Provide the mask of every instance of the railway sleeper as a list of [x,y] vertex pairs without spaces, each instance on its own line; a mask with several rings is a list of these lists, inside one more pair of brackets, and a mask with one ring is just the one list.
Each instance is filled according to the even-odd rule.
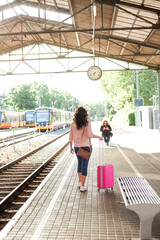
[[[33,192],[33,191],[26,189],[22,191],[27,194],[29,193],[30,194],[34,193]],[[30,195],[29,196],[30,198]]]
[[10,168],[6,170],[8,172],[13,174],[17,173],[18,170],[18,173],[22,174],[28,172],[32,172],[30,171],[34,170],[34,168],[30,169],[27,168],[25,169],[20,168],[18,169],[19,170]]
[[[6,185],[0,187],[0,194],[2,190],[4,192],[9,192],[13,190],[15,188],[12,186],[4,186]],[[16,186],[17,186],[17,185],[16,184]]]
[[[24,192],[20,193],[20,195],[17,196],[17,198],[15,199],[15,201],[21,201],[21,202],[25,202],[27,200],[27,196],[26,196],[22,194]],[[21,194],[22,194],[22,195]]]
[[45,178],[48,174],[50,171],[43,171],[38,175]]
[[[11,182],[13,183],[7,182],[5,183],[0,183],[0,188],[4,186],[5,184],[6,188],[9,184],[9,188],[11,185],[12,187],[16,187],[17,185],[18,184]],[[19,181],[19,183],[20,183],[20,182]]]
[[34,185],[30,184],[25,188],[28,190],[33,190],[34,191],[37,187]]
[[20,163],[13,166],[11,167],[16,170],[17,170],[17,167],[19,169],[20,168],[25,170],[27,168],[28,169],[32,169],[33,168],[29,163],[28,166],[26,162],[26,164],[24,164],[20,162]]
[[[1,191],[0,189],[0,197],[5,197],[6,195],[10,193],[10,191]],[[12,188],[12,190],[13,190],[13,189]]]
[[[19,195],[18,194],[18,198],[20,198],[24,200],[24,202],[31,196],[27,193],[23,192]],[[26,200],[25,201],[25,199],[26,199]]]
[[[10,176],[6,176],[5,179],[3,175],[3,178],[0,178],[0,181],[8,181],[8,179],[13,182],[14,181],[21,181],[25,178],[21,176],[16,176],[14,177]],[[27,174],[27,176],[28,176],[28,175]]]
[[20,205],[16,204],[13,204],[13,202],[11,203],[9,203],[6,208],[3,212],[6,212],[4,211],[9,210],[13,212],[17,212],[17,210],[24,204],[18,204]]
[[43,172],[47,172],[52,170],[55,166],[56,164],[52,166],[47,166],[43,171]]
[[[24,172],[18,172],[18,176],[16,173],[16,177],[28,176],[28,174],[29,174],[33,171],[26,172],[28,171]],[[6,172],[1,174],[2,178],[3,177],[7,174],[10,176],[8,177],[11,177],[15,175],[15,172],[7,172],[9,171]]]
[[[18,180],[20,179],[16,180],[12,180],[12,182],[8,182],[8,181],[8,179],[6,179],[2,181],[4,181],[4,185],[5,184],[12,186],[10,185],[15,185],[18,186],[16,185],[21,183],[22,182]],[[7,182],[5,182],[6,180],[7,180]],[[0,180],[1,180],[1,179],[0,178]],[[13,183],[13,181],[14,181],[14,182]]]
[[36,180],[42,180],[48,175],[43,176],[45,175],[41,176],[41,172],[40,175],[36,177]]
[[[14,206],[15,208],[19,207],[18,208],[22,206],[24,203],[25,202],[19,202],[14,201],[12,202],[12,206]],[[15,211],[16,209],[10,209],[10,208],[6,211]]]
[[10,218],[0,218],[0,223],[8,223],[10,221],[12,217]]
[[[17,211],[17,209],[6,209],[4,212],[4,214],[10,214],[14,215]],[[23,204],[22,202],[21,207]]]
[[[36,179],[35,179],[31,182],[34,184],[40,184],[41,182],[41,181],[37,179],[37,176]],[[41,177],[41,179],[42,179],[42,178]]]

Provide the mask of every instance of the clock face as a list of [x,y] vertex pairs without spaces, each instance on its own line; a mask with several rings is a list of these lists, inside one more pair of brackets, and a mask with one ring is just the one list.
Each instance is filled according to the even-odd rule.
[[100,78],[102,75],[102,70],[97,66],[91,66],[88,70],[87,75],[88,73],[88,77],[92,80],[96,80],[100,79]]

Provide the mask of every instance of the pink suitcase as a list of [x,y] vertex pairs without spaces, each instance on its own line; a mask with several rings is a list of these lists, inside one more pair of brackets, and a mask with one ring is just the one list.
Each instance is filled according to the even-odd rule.
[[100,191],[100,189],[104,189],[111,188],[113,191],[114,181],[114,168],[112,164],[108,164],[110,165],[101,165],[97,167],[97,183],[98,191]]

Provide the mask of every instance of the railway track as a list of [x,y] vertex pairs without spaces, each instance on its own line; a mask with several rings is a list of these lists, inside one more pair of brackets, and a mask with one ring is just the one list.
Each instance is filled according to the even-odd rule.
[[66,131],[65,133],[40,146],[17,159],[7,164],[0,168],[0,229],[1,231],[5,225],[6,225],[18,210],[43,180],[56,164],[58,161],[58,156],[65,148],[68,144],[68,136]]
[[8,147],[9,146],[14,144],[19,143],[23,141],[30,140],[28,139],[34,138],[38,136],[39,136],[40,133],[38,133],[35,131],[29,131],[31,132],[20,133],[22,134],[17,134],[10,136],[2,138],[0,138],[0,148]]

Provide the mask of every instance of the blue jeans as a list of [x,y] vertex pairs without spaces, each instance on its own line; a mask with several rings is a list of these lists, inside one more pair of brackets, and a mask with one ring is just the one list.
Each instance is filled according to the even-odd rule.
[[[88,168],[89,158],[88,160],[81,158],[83,157],[77,156],[77,153],[79,149],[79,147],[74,147],[74,150],[77,157],[78,161],[77,173],[81,173],[82,175],[87,176],[87,172]],[[91,148],[87,146],[85,147],[81,147],[84,149],[88,151],[91,151],[92,153],[92,145]]]
[[103,136],[105,143],[109,142],[110,140],[110,134],[106,135],[103,135]]

